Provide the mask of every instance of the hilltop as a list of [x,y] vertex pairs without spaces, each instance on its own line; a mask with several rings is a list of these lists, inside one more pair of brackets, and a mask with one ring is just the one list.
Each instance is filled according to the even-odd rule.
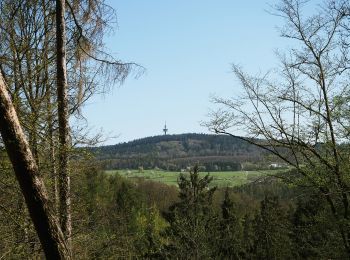
[[196,163],[200,164],[206,171],[227,170],[241,170],[242,167],[252,169],[263,168],[268,166],[268,162],[262,163],[266,158],[266,152],[259,148],[239,138],[222,135],[202,134],[188,133],[190,134],[167,135],[148,137],[114,145],[102,146],[97,148],[93,148],[93,150],[99,160],[103,161],[106,169],[136,169],[140,167],[147,169],[156,168],[156,167],[168,170],[180,170]]

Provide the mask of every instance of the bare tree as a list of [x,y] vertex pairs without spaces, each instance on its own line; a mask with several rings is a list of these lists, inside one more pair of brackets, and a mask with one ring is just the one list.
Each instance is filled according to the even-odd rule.
[[[67,10],[58,10],[60,14],[56,11],[55,1],[39,0],[27,0],[23,1],[3,0],[0,4],[0,32],[1,36],[0,55],[0,69],[7,83],[7,87],[25,135],[28,136],[29,145],[37,164],[38,171],[43,178],[52,178],[47,183],[52,186],[52,195],[50,199],[59,210],[62,229],[67,239],[71,238],[69,182],[69,156],[71,152],[70,141],[75,138],[68,125],[69,116],[75,115],[81,118],[80,108],[88,98],[97,93],[106,92],[106,88],[115,83],[122,83],[136,63],[124,63],[108,54],[103,44],[103,36],[110,28],[110,23],[115,21],[116,16],[113,9],[100,0],[73,0],[60,2],[68,6]],[[60,195],[57,184],[58,171],[61,172]],[[64,20],[56,30],[56,22],[59,23],[58,17]],[[65,30],[62,35],[61,25],[65,23]],[[56,39],[60,46],[56,52]],[[56,37],[56,33],[64,37]],[[24,214],[24,207],[20,207]]]
[[285,27],[281,28],[282,36],[296,41],[295,47],[285,54],[278,54],[281,61],[281,67],[263,75],[253,76],[246,74],[238,65],[233,65],[233,71],[242,86],[243,92],[241,96],[231,99],[216,97],[212,100],[218,105],[218,109],[212,112],[211,119],[206,125],[213,131],[234,136],[234,132],[245,133],[246,137],[239,137],[270,152],[282,160],[295,168],[302,177],[294,182],[315,187],[324,196],[328,203],[346,252],[350,257],[349,200],[349,160],[350,152],[348,146],[350,134],[349,121],[349,106],[350,84],[349,76],[350,62],[349,50],[350,42],[349,34],[350,12],[350,5],[348,1],[338,0],[325,1],[322,5],[316,6],[316,13],[306,18],[303,14],[304,5],[311,4],[310,1],[292,0],[282,0],[279,5],[274,6],[274,14],[283,18],[286,23]]
[[65,0],[56,0],[56,56],[57,69],[56,76],[57,91],[58,113],[59,143],[59,189],[60,203],[59,214],[62,231],[66,239],[68,246],[71,247],[71,235],[72,231],[71,220],[71,215],[70,180],[68,162],[68,155],[70,147],[69,125],[68,118],[68,92],[67,79],[66,56],[66,41],[65,10]]
[[25,136],[19,123],[17,115],[7,90],[6,85],[0,73],[0,132],[20,186],[26,202],[30,215],[35,227],[46,256],[49,259],[70,259],[70,252],[67,246],[62,232],[56,219],[51,213],[49,207],[48,199],[44,184],[38,174],[38,169],[34,158],[27,142]]

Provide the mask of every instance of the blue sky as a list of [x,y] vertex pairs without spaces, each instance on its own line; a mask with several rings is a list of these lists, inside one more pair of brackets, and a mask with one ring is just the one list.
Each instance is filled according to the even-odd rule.
[[278,61],[274,54],[274,50],[284,48],[287,43],[280,37],[276,27],[281,25],[281,19],[266,12],[272,2],[254,0],[238,1],[226,0],[179,0],[175,1],[167,0],[160,1],[152,0],[143,1],[129,0],[109,0],[108,3],[116,9],[118,17],[118,27],[113,35],[106,38],[106,47],[117,57],[125,61],[133,61],[147,68],[146,73],[137,79],[129,77],[122,86],[117,86],[105,96],[96,96],[88,101],[83,111],[88,120],[90,126],[97,130],[102,128],[106,135],[120,136],[105,143],[112,144],[149,136],[162,134],[162,129],[166,120],[170,135],[190,132],[207,133],[207,129],[199,125],[201,121],[206,121],[209,110],[213,106],[210,102],[210,96],[214,94],[219,96],[230,97],[237,95],[241,89],[231,72],[231,63],[239,64],[249,73],[263,72],[277,65]]

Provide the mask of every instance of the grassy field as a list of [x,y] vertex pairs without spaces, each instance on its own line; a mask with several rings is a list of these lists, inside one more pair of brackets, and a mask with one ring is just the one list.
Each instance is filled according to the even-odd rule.
[[[241,185],[251,182],[256,181],[260,178],[270,174],[276,174],[281,170],[269,170],[267,171],[243,171],[211,172],[210,174],[213,178],[211,185],[221,187],[229,187]],[[112,174],[117,173],[124,177],[131,178],[143,178],[149,180],[160,182],[170,185],[177,185],[177,180],[179,176],[180,172],[174,172],[159,170],[145,170],[141,172],[137,170],[110,170],[105,173]],[[203,172],[199,175],[203,176],[207,174],[207,172]]]

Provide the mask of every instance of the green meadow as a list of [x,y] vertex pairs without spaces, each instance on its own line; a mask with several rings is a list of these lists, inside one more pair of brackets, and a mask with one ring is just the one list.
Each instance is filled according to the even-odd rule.
[[[208,173],[213,177],[213,181],[211,183],[212,186],[223,187],[230,187],[237,186],[252,182],[257,181],[268,175],[276,174],[282,170],[266,170],[262,171],[236,171],[214,172]],[[105,173],[112,174],[118,174],[127,178],[132,179],[137,179],[142,178],[148,180],[164,183],[170,185],[177,185],[177,181],[180,174],[180,172],[176,172],[159,170],[145,170],[141,171],[137,170],[126,170],[109,170]],[[201,172],[200,176],[205,176],[208,172]],[[189,174],[186,172],[182,174]]]

